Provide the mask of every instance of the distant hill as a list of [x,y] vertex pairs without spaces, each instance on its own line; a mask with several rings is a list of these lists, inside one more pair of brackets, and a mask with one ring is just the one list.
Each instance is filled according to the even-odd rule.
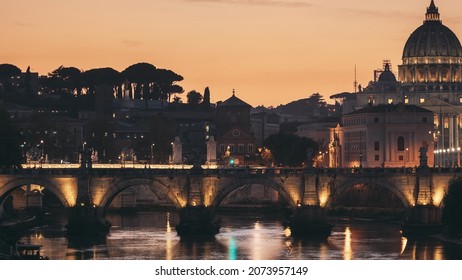
[[328,117],[328,106],[321,95],[316,93],[307,98],[296,100],[284,105],[280,105],[275,108],[268,108],[261,106],[254,108],[253,112],[260,112],[264,111],[270,113],[286,114],[295,115],[300,115],[314,117]]

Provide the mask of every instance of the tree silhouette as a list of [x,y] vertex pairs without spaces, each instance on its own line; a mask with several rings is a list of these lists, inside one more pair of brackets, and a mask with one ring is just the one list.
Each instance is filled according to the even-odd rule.
[[[273,157],[277,165],[288,166],[294,166],[292,167],[300,166],[304,163],[311,167],[313,160],[313,156],[317,154],[318,147],[317,143],[313,140],[308,138],[302,137],[292,134],[288,134],[279,133],[270,136],[264,140],[263,146],[267,148],[271,151]],[[307,158],[309,153],[311,158]]]
[[115,87],[121,84],[121,75],[118,71],[113,69],[114,68],[106,67],[104,68],[98,68],[89,70],[82,73],[82,77],[83,83],[87,88],[87,94],[94,95],[96,86],[103,85],[111,86]]
[[157,69],[158,78],[156,82],[157,86],[160,91],[160,100],[167,100],[170,104],[172,94],[180,94],[184,92],[182,87],[176,83],[183,80],[183,77],[170,70],[164,69]]
[[15,88],[11,82],[11,77],[16,77],[21,75],[21,71],[17,66],[10,64],[0,64],[0,82],[3,86],[4,87],[0,87],[0,92],[9,93],[14,93],[15,89]]
[[157,80],[157,70],[155,66],[151,64],[143,62],[131,65],[121,72],[121,77],[124,81],[128,81],[130,84],[134,84],[134,92],[132,92],[132,86],[129,87],[130,95],[135,99],[141,99],[142,96],[145,99],[153,99],[152,90],[152,86]]
[[201,94],[198,92],[194,90],[193,90],[187,93],[187,103],[190,105],[196,105],[200,104],[203,98]]
[[209,87],[206,87],[204,91],[204,94],[202,103],[205,109],[206,108],[210,108],[210,92]]
[[47,95],[53,94],[62,96],[67,95],[73,96],[74,95],[82,95],[82,81],[81,72],[78,68],[74,67],[66,67],[62,65],[61,66],[49,73],[48,72],[48,76],[39,78],[39,83],[41,87],[42,92]]

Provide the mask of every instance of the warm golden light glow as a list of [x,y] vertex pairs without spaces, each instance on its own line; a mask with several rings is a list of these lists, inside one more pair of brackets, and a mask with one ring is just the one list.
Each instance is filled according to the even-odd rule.
[[326,189],[324,189],[319,196],[320,205],[321,207],[325,207],[327,203],[329,196],[328,190]]
[[351,260],[352,258],[351,235],[352,235],[351,231],[349,227],[346,227],[344,234],[345,238],[344,245],[344,252],[343,250],[344,256],[344,260]]
[[441,203],[444,197],[444,190],[441,188],[434,190],[433,199],[432,197],[433,203],[434,205],[439,206]]
[[168,233],[172,231],[171,229],[170,222],[170,213],[168,212],[166,216],[166,232]]
[[401,249],[400,254],[401,256],[404,252],[406,248],[408,241],[409,240],[405,237],[401,237]]
[[258,221],[254,223],[254,228],[255,230],[259,230],[261,227],[260,223]]
[[291,231],[289,227],[286,227],[284,230],[284,236],[286,237],[290,237],[291,235]]

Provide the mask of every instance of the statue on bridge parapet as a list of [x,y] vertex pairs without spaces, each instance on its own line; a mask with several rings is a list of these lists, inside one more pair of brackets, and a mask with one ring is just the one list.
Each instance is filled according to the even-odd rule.
[[428,158],[427,154],[428,150],[428,147],[426,147],[422,146],[419,150],[419,158],[420,162],[419,167],[422,168],[428,168]]

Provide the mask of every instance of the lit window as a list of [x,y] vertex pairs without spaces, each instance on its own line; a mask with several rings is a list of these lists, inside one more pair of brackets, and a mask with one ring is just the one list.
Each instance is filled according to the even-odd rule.
[[388,98],[387,103],[389,104],[393,104],[393,99],[392,98]]
[[459,103],[462,103],[462,96],[459,96]]
[[370,104],[374,104],[375,102],[374,103],[375,99],[374,101],[374,96],[369,96],[368,99],[368,103]]
[[405,104],[409,104],[409,97],[407,96],[405,96],[404,101]]
[[419,100],[420,104],[424,103],[425,102],[425,98],[420,98]]

